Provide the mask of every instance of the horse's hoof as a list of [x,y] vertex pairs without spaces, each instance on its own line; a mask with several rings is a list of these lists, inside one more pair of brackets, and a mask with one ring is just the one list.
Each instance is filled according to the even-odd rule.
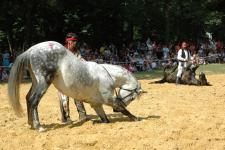
[[114,108],[113,108],[113,112],[122,112],[118,110]]
[[62,123],[65,124],[72,124],[74,122],[69,118],[65,119],[67,120],[62,120]]
[[38,132],[43,132],[47,131],[46,128],[40,127],[38,128]]
[[141,121],[142,119],[138,117],[136,117],[131,120],[135,121]]

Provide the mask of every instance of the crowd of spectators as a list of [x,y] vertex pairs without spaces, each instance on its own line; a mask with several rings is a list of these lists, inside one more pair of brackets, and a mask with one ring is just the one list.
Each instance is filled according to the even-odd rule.
[[[141,71],[150,71],[156,68],[161,68],[166,65],[174,65],[177,63],[176,58],[177,52],[180,48],[180,43],[169,43],[151,42],[149,38],[147,41],[142,41],[132,42],[128,44],[123,44],[122,49],[118,50],[115,45],[111,43],[107,45],[103,44],[99,49],[94,50],[85,43],[81,44],[80,51],[81,49],[81,54],[86,60],[91,61],[95,61],[99,63],[105,63],[118,64],[123,66],[132,72]],[[212,63],[221,63],[225,62],[225,50],[222,42],[220,41],[212,42],[208,40],[203,41],[205,42],[194,43],[196,42],[189,42],[189,50],[191,59],[193,63],[203,64]]]
[[[177,63],[176,58],[177,51],[180,49],[180,43],[162,43],[148,39],[145,41],[141,41],[131,42],[127,44],[123,44],[122,48],[118,49],[113,43],[105,44],[98,48],[99,49],[94,49],[86,43],[80,43],[79,49],[82,56],[85,60],[90,61],[94,61],[98,63],[108,63],[120,65],[132,72],[142,71],[146,71],[148,72],[156,68],[161,68],[166,65],[170,65],[172,66]],[[196,43],[194,42],[189,42],[189,51],[191,56],[194,63],[202,64],[213,63],[221,63],[225,62],[225,48],[222,41],[217,40],[216,42],[209,41],[208,39],[203,42]],[[4,50],[0,52],[0,81],[7,81],[10,69],[14,59],[23,51],[20,50],[12,52],[8,50]]]

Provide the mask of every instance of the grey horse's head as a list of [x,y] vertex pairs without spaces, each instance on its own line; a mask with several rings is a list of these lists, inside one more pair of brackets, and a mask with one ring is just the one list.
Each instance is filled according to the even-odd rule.
[[137,98],[138,100],[142,94],[143,93],[147,93],[147,92],[143,90],[140,83],[138,81],[137,84],[127,85],[121,86],[119,90],[118,96],[123,102],[127,107],[131,102]]

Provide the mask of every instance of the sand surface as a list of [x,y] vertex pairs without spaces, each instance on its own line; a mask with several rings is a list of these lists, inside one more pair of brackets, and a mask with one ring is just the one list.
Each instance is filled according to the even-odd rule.
[[[112,122],[108,124],[93,124],[93,120],[99,119],[91,107],[87,103],[85,106],[89,115],[91,115],[92,120],[84,123],[78,122],[78,115],[72,100],[70,101],[71,114],[71,118],[74,122],[69,125],[60,123],[60,112],[56,89],[52,85],[39,103],[39,115],[41,123],[47,128],[47,132],[39,133],[35,130],[31,130],[27,123],[27,115],[21,118],[17,118],[8,103],[7,92],[7,84],[0,84],[0,96],[1,100],[0,111],[0,150],[25,150],[29,149],[36,150],[55,150],[64,149],[79,150],[89,149],[93,150],[104,149],[122,149],[120,150],[144,149],[148,150],[155,149],[163,150],[184,149],[191,149],[195,150],[208,149],[214,149],[216,150],[225,149],[225,75],[212,75],[207,77],[210,82],[213,86],[202,87],[167,84],[148,84],[151,80],[140,80],[142,87],[149,92],[145,94],[138,100],[136,100],[128,106],[128,110],[137,116],[142,118],[142,121],[136,122],[132,122],[126,117],[118,113],[114,113],[110,107],[104,107],[109,119]],[[21,102],[26,115],[25,96],[31,85],[25,83],[21,85]]]

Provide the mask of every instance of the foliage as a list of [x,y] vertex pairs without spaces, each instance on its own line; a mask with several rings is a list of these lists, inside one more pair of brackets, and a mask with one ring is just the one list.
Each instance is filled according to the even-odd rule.
[[0,45],[7,45],[6,37],[9,37],[13,47],[16,48],[23,46],[29,46],[40,41],[51,40],[55,40],[60,42],[64,42],[65,33],[73,31],[78,33],[81,39],[85,40],[93,46],[98,47],[102,44],[112,42],[119,46],[124,42],[140,39],[141,40],[146,40],[149,36],[152,40],[156,40],[164,42],[173,41],[184,39],[190,39],[197,40],[206,30],[214,33],[214,35],[224,39],[225,29],[224,25],[225,19],[225,12],[222,6],[224,5],[224,1],[218,0],[201,0],[197,1],[191,0],[162,0],[158,1],[150,0],[115,0],[111,1],[107,0],[87,0],[79,1],[69,0],[65,1],[55,0],[35,0],[31,1],[25,0],[2,0],[0,7],[0,41],[4,43]]

